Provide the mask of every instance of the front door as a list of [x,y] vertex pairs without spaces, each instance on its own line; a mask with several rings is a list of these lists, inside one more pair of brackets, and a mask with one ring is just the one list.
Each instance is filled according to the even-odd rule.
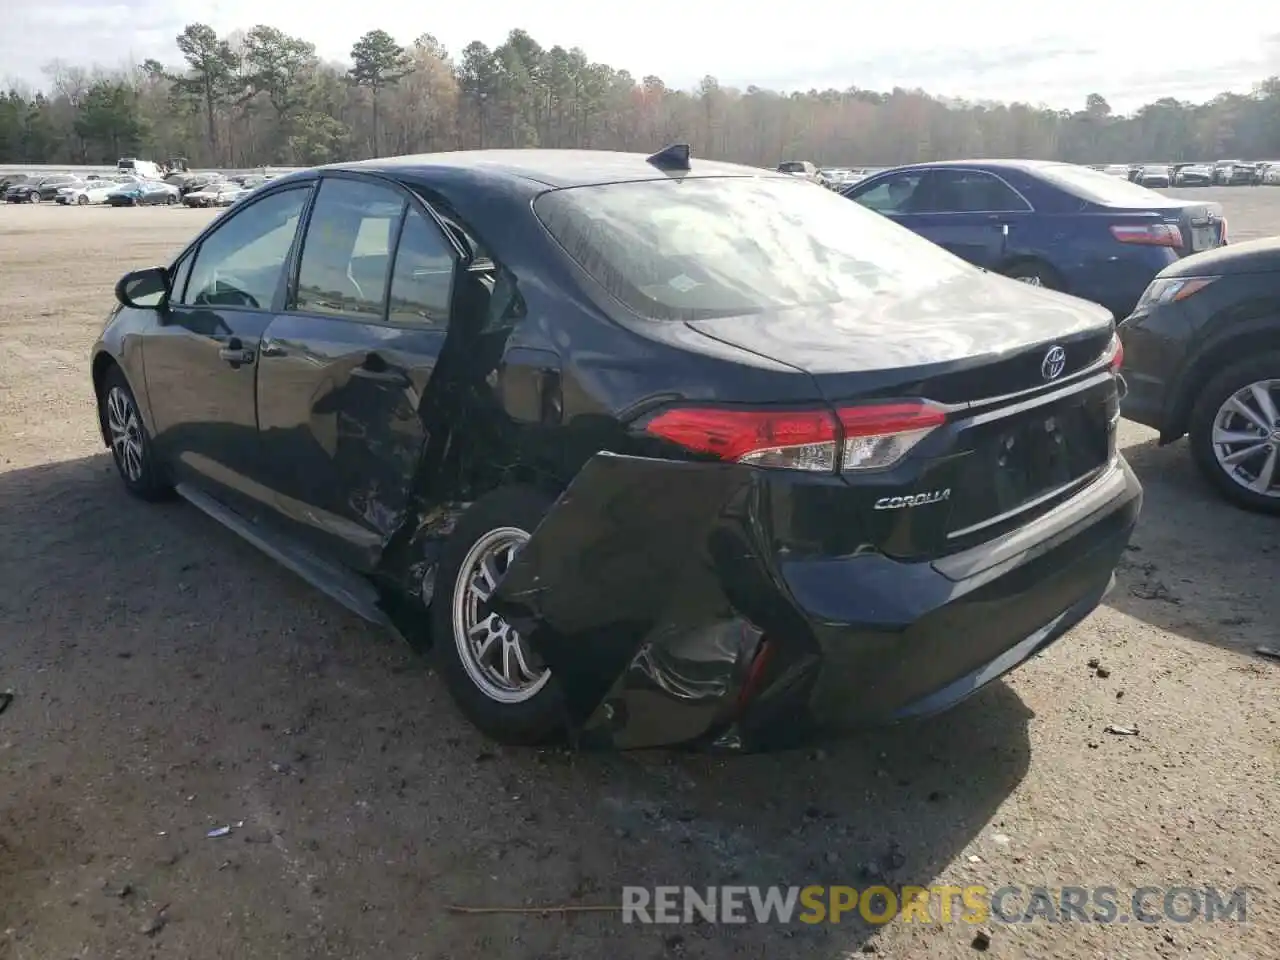
[[303,239],[295,289],[287,311],[274,319],[265,332],[258,376],[259,421],[280,512],[298,524],[299,532],[358,569],[372,569],[407,512],[427,438],[427,419],[422,404],[447,334],[457,254],[434,220],[397,187],[355,176],[323,178]]
[[274,306],[283,302],[284,274],[302,212],[312,189],[309,183],[266,195],[226,218],[178,267],[159,335],[148,338],[144,346],[145,377],[157,430],[156,443],[181,480],[194,482],[222,499],[244,498],[261,503],[271,499],[262,482],[256,399],[260,338],[272,319]]

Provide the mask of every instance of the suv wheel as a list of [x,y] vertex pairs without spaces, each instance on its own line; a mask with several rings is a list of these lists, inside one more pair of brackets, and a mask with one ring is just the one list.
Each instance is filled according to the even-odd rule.
[[431,630],[441,675],[460,710],[477,728],[499,742],[511,744],[537,744],[562,733],[565,707],[556,680],[524,639],[487,603],[520,548],[526,543],[553,502],[551,498],[526,485],[500,488],[477,501],[465,512],[444,547],[431,604]]
[[1242,361],[1220,372],[1209,381],[1196,400],[1189,424],[1191,451],[1200,470],[1225,498],[1244,509],[1280,515],[1280,352],[1273,351]]

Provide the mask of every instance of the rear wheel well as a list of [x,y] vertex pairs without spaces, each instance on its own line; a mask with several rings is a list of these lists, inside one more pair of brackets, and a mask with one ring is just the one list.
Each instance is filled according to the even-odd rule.
[[1177,397],[1161,436],[1161,443],[1171,443],[1187,433],[1191,413],[1200,391],[1218,371],[1241,359],[1266,351],[1280,349],[1280,324],[1227,338],[1213,345],[1195,358],[1179,377]]
[[106,352],[101,352],[94,357],[92,364],[92,381],[99,414],[99,425],[104,444],[110,446],[110,441],[102,414],[102,406],[101,402],[103,387],[107,376],[110,370],[118,365],[114,358]]
[[1019,255],[1007,259],[1000,267],[1000,272],[1006,275],[1012,274],[1019,267],[1035,267],[1053,281],[1050,288],[1061,291],[1065,289],[1065,282],[1059,272],[1050,264],[1040,257],[1029,255]]

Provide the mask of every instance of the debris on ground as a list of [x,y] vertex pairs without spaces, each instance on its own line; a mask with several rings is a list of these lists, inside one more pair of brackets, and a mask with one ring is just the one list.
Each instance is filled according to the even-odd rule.
[[1132,727],[1109,724],[1103,729],[1106,733],[1118,736],[1139,736],[1139,731],[1137,727]]
[[976,931],[970,945],[976,950],[981,951],[985,951],[989,949],[992,939],[989,931],[980,928]]
[[225,837],[231,834],[234,829],[242,828],[244,825],[244,821],[240,821],[232,825],[227,825],[213,829],[207,832],[206,838],[213,839]]
[[1090,658],[1087,662],[1088,668],[1096,670],[1100,665],[1100,659],[1095,657],[1096,658]]
[[1095,676],[1102,679],[1107,679],[1110,675],[1110,670],[1100,666],[1095,671]]
[[168,921],[167,911],[170,904],[165,904],[157,910],[150,920],[145,923],[140,929],[141,933],[147,936],[154,936],[160,932],[166,925]]

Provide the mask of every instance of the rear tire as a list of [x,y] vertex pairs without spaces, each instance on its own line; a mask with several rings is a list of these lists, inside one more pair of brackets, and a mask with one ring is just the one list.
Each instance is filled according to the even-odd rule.
[[[1280,516],[1280,417],[1270,417],[1270,432],[1266,433],[1242,412],[1242,406],[1253,412],[1260,421],[1263,405],[1257,404],[1254,388],[1269,390],[1272,406],[1280,408],[1280,351],[1271,351],[1239,362],[1219,372],[1209,380],[1196,399],[1189,422],[1189,441],[1193,459],[1203,475],[1224,498],[1242,509]],[[1250,480],[1259,481],[1269,465],[1275,473],[1267,493],[1249,488]],[[1233,464],[1226,460],[1234,454],[1238,458]],[[1225,436],[1242,439],[1224,440]],[[1256,434],[1256,442],[1248,438]]]
[[114,364],[103,378],[99,399],[99,414],[104,436],[108,439],[113,459],[121,479],[129,493],[145,501],[155,501],[167,498],[171,489],[155,456],[153,443],[147,432],[135,397],[122,370]]
[[1063,289],[1062,280],[1054,269],[1041,261],[1025,260],[1016,262],[1005,268],[1004,275],[1012,279],[1018,280],[1032,286],[1037,286],[1059,291]]
[[493,591],[512,555],[536,528],[554,501],[551,497],[527,485],[498,488],[474,503],[463,515],[445,545],[435,579],[430,608],[431,630],[439,671],[458,708],[471,723],[495,741],[513,745],[531,745],[545,742],[564,733],[564,700],[556,680],[506,621],[489,611],[482,596]]
[[86,195],[80,195],[77,199],[77,205],[88,205],[89,201]]

